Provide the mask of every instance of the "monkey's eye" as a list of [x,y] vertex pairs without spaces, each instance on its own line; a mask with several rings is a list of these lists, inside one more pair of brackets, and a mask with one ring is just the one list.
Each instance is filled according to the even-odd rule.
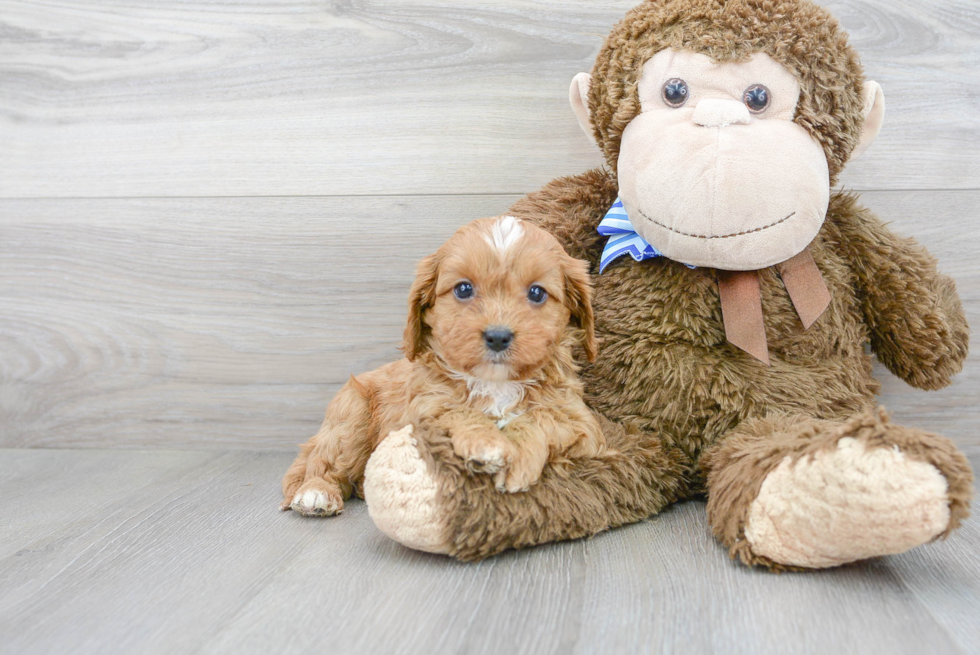
[[768,107],[771,101],[771,96],[769,90],[763,85],[759,84],[755,84],[746,89],[743,95],[743,101],[748,108],[753,113],[761,113]]
[[664,83],[662,91],[662,96],[665,103],[669,106],[677,109],[686,103],[689,93],[688,85],[681,79],[677,78],[673,78]]
[[474,293],[473,285],[470,282],[464,281],[457,284],[453,289],[453,293],[456,298],[460,300],[466,300],[472,297]]
[[527,295],[528,300],[535,305],[543,304],[547,298],[547,293],[545,289],[539,285],[532,285],[529,289]]

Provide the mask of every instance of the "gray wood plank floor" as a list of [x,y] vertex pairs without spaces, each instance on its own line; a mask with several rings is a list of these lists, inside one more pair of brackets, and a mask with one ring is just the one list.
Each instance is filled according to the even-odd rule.
[[974,517],[948,539],[902,555],[825,572],[776,575],[735,565],[708,533],[702,503],[685,503],[647,521],[589,539],[509,553],[475,565],[406,550],[376,531],[361,501],[352,501],[343,515],[333,519],[306,519],[276,510],[279,475],[291,458],[291,452],[212,451],[0,450],[0,652],[21,655],[40,653],[647,653],[979,653],[980,644],[980,560],[975,545],[980,536],[980,522]]

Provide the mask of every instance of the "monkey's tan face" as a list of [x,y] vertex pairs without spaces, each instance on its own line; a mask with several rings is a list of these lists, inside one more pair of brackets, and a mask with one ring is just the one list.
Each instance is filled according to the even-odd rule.
[[793,119],[801,90],[793,74],[762,52],[743,63],[717,63],[705,55],[686,51],[662,50],[644,65],[638,87],[642,111],[624,130],[618,162],[619,193],[635,230],[665,256],[687,264],[730,270],[752,270],[780,263],[803,250],[815,237],[825,218],[830,193],[828,165],[822,147]]

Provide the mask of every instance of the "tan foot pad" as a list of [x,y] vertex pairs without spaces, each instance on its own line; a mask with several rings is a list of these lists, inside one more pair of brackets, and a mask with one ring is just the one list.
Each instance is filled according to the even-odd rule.
[[411,548],[445,555],[449,549],[448,529],[437,500],[437,484],[430,474],[416,447],[416,442],[412,435],[412,426],[408,425],[385,438],[372,455],[366,467],[363,489],[370,516],[379,529],[393,539]]
[[873,557],[899,553],[929,541],[944,532],[950,520],[946,478],[930,464],[909,459],[895,447],[868,449],[854,438],[842,438],[835,450],[801,458],[794,463],[787,457],[764,479],[759,495],[751,506],[745,532],[753,552],[781,564],[814,568],[824,568]]

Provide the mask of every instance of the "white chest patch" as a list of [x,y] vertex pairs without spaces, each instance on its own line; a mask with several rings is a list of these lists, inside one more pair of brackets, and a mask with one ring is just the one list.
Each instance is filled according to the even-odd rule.
[[496,421],[496,425],[498,429],[502,430],[512,421],[521,415],[521,413],[509,413],[505,416],[504,416]]
[[520,220],[512,216],[504,216],[492,224],[490,234],[484,235],[485,240],[500,254],[503,254],[521,238],[524,232]]
[[[502,382],[489,381],[467,375],[464,377],[470,398],[486,398],[490,400],[489,404],[484,410],[489,416],[503,420],[511,408],[523,399],[525,392],[525,383],[508,381]],[[507,420],[512,420],[513,416],[509,416]]]

